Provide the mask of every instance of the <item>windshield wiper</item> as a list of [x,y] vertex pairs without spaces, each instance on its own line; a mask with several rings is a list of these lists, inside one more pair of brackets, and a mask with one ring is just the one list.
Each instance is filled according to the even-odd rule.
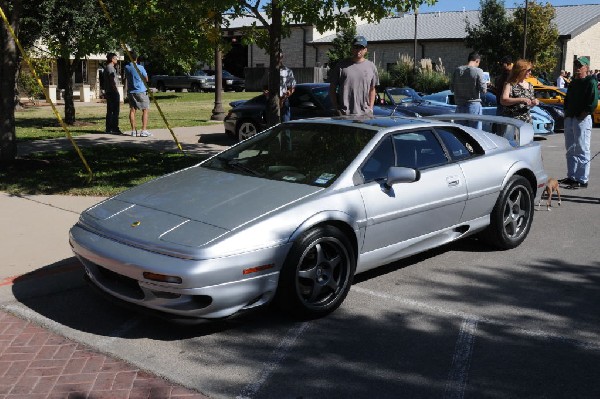
[[248,167],[240,162],[240,161],[236,159],[232,159],[230,160],[224,160],[226,163],[226,165],[238,170],[245,172],[258,177],[262,177],[264,175],[253,169]]

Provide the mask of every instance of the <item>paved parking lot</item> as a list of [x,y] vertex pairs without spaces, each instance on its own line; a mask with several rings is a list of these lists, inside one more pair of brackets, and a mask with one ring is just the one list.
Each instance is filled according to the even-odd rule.
[[[270,308],[235,318],[192,326],[173,325],[120,308],[91,291],[82,281],[82,270],[72,257],[43,269],[44,273],[22,277],[0,288],[1,307],[102,353],[126,360],[130,364],[213,398],[463,398],[599,398],[600,330],[600,249],[598,238],[600,231],[600,155],[592,163],[590,187],[584,190],[562,190],[562,205],[549,212],[543,206],[536,212],[532,230],[524,244],[513,250],[501,252],[491,251],[471,238],[359,275],[341,309],[326,318],[300,323]],[[545,166],[550,176],[565,177],[563,135],[555,135],[542,142]],[[600,150],[600,129],[594,129],[592,139],[593,155]]]

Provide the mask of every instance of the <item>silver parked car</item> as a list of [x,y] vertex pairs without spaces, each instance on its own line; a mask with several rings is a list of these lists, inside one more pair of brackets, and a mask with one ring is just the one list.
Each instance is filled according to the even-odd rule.
[[85,210],[70,232],[71,247],[83,264],[89,281],[107,295],[175,319],[219,318],[275,301],[280,307],[302,318],[321,317],[335,310],[345,299],[356,274],[476,233],[499,249],[514,248],[524,241],[533,222],[535,193],[546,181],[539,144],[533,141],[532,126],[510,118],[498,118],[510,124],[510,140],[446,121],[452,118],[466,119],[470,116],[451,114],[438,120],[397,117],[379,117],[363,119],[329,118],[291,121],[264,131],[195,166],[164,176],[124,192]]

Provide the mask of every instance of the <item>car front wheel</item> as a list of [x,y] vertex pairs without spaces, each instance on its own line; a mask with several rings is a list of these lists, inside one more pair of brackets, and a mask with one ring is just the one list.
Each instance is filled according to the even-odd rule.
[[502,249],[511,249],[520,245],[526,238],[532,225],[534,204],[533,192],[531,185],[527,179],[521,176],[512,176],[502,191],[490,216],[490,225],[484,232],[483,237],[488,243],[497,248]]
[[294,244],[285,262],[281,272],[276,298],[279,307],[303,319],[310,319],[324,316],[337,309],[344,300],[351,286],[356,266],[355,255],[350,241],[338,228],[331,226],[322,226],[310,230],[303,234]]
[[242,141],[256,134],[257,134],[258,130],[255,123],[251,121],[247,120],[246,120],[239,122],[237,130],[238,134],[238,141]]

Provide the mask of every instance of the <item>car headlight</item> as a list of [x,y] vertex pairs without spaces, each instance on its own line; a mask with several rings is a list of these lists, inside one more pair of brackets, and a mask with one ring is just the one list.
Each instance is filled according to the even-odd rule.
[[557,107],[556,111],[557,115],[562,116],[560,117],[564,117],[564,110],[562,109],[558,109]]
[[233,82],[233,80],[226,80],[226,84],[231,85]]

